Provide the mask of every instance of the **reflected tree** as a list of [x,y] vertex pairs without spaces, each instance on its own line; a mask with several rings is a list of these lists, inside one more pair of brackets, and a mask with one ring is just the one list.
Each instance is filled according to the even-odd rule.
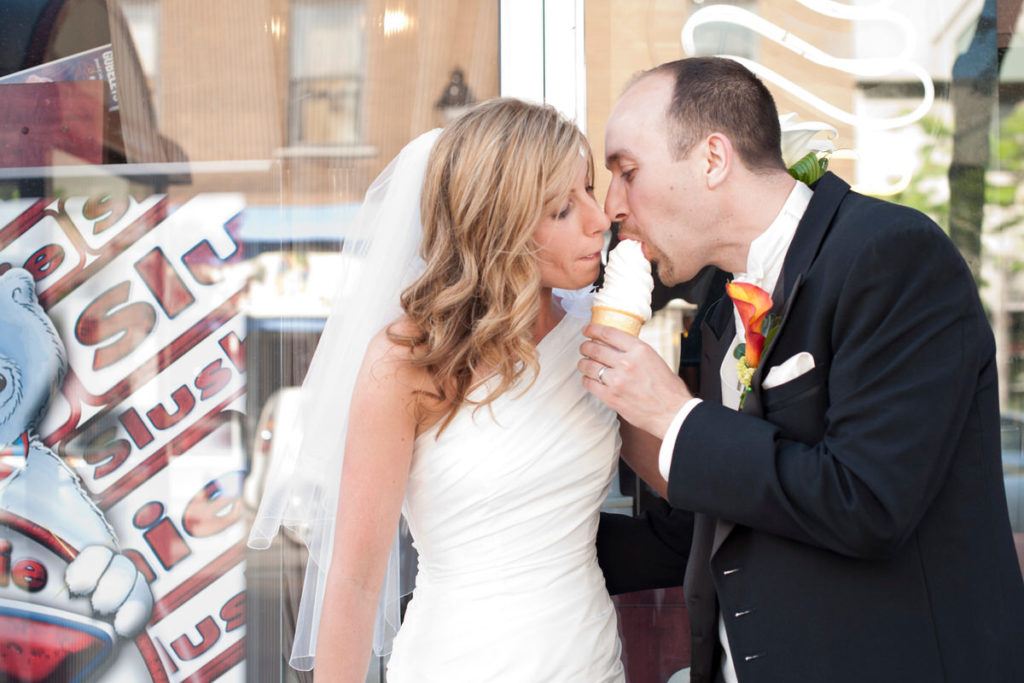
[[991,158],[990,133],[998,97],[998,80],[1006,47],[999,44],[998,31],[1000,22],[1011,29],[1016,25],[1021,7],[1021,0],[1009,0],[999,3],[995,0],[985,0],[970,45],[955,61],[952,76],[951,99],[955,120],[952,161],[948,173],[950,192],[949,208],[950,214],[949,228],[951,237],[971,268],[976,280],[980,280],[981,238],[985,203],[992,193],[986,190],[986,173]]
[[986,0],[979,16],[974,35],[969,46],[956,60],[953,67],[951,97],[955,121],[953,140],[953,156],[948,173],[950,192],[950,216],[949,229],[951,237],[969,265],[976,280],[980,278],[981,256],[981,232],[984,214],[985,192],[985,176],[990,154],[989,136],[995,104],[1000,56],[997,52],[997,27],[996,0]]

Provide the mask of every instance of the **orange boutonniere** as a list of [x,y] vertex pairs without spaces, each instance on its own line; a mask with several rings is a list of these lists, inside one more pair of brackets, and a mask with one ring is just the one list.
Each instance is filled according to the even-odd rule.
[[737,371],[740,383],[744,388],[741,394],[740,407],[751,388],[752,377],[759,363],[764,349],[777,327],[775,316],[768,315],[773,303],[769,293],[752,284],[730,282],[726,284],[726,292],[733,301],[740,316],[744,331],[744,343],[738,344],[733,354],[737,359]]

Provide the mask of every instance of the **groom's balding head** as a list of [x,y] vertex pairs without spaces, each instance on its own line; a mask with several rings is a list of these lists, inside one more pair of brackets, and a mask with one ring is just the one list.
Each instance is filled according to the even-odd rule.
[[785,169],[781,154],[781,134],[776,105],[769,91],[755,74],[735,60],[718,57],[695,57],[665,63],[636,75],[627,86],[622,99],[639,83],[650,78],[666,78],[671,84],[671,91],[665,103],[664,119],[673,156],[678,159],[686,155],[699,140],[715,131],[728,136],[745,166],[752,171]]

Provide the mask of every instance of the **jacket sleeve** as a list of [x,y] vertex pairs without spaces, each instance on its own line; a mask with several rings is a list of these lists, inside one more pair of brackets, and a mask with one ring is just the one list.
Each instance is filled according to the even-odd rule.
[[635,518],[618,514],[602,513],[597,536],[598,561],[604,573],[609,593],[614,594],[682,585],[693,533],[693,514],[685,510],[671,508],[662,501],[660,505],[652,508]]
[[[687,418],[676,441],[668,491],[671,504],[855,557],[885,557],[907,540],[943,485],[952,458],[962,439],[983,437],[962,434],[967,414],[972,410],[981,366],[992,361],[994,345],[970,272],[948,238],[922,218],[887,231],[877,231],[846,258],[849,264],[832,295],[834,310],[814,312],[819,321],[812,329],[825,339],[805,339],[817,349],[816,370],[821,382],[787,401],[786,414],[768,412],[761,418],[703,402]],[[784,423],[809,425],[816,440],[795,439]],[[784,328],[778,334],[807,338],[807,330]],[[799,326],[812,315],[805,310],[799,318],[784,324]]]

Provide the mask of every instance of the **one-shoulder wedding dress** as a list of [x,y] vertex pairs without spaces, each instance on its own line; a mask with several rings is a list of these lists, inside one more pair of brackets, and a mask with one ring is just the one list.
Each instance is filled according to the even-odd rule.
[[[607,493],[616,467],[619,442],[616,414],[583,389],[577,364],[584,320],[568,313],[538,344],[540,370],[535,383],[525,394],[514,388],[488,407],[464,406],[438,438],[438,426],[426,431],[416,441],[403,511],[419,554],[416,586],[394,645],[388,668],[388,683],[483,683],[608,683],[624,681],[616,615],[596,559],[595,542],[599,508]],[[479,399],[487,389],[485,384],[470,396]]]

